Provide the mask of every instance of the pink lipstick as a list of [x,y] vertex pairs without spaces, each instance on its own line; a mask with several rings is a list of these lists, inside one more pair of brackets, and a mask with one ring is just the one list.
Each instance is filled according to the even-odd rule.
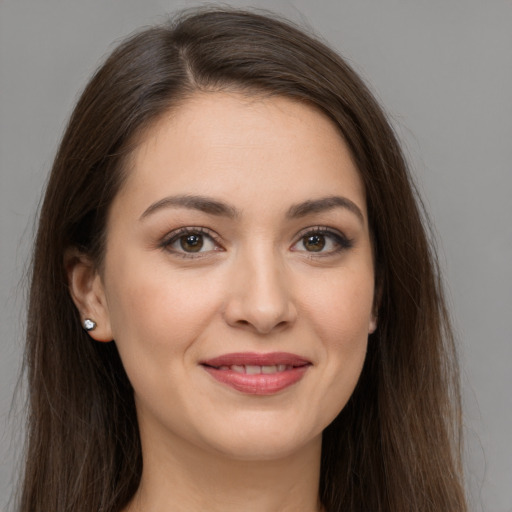
[[278,392],[298,382],[304,375],[310,366],[311,362],[295,354],[279,352],[265,354],[255,353],[233,353],[220,356],[201,362],[201,364],[208,373],[218,381],[244,393],[258,395],[270,395]]

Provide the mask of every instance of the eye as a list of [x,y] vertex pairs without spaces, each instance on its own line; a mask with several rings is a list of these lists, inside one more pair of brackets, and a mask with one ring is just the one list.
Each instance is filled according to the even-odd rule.
[[292,250],[296,251],[312,253],[318,253],[325,255],[334,254],[350,248],[353,246],[353,242],[343,235],[342,233],[325,228],[319,228],[310,229],[302,234],[301,235],[299,240],[292,246]]
[[171,252],[176,253],[185,257],[193,257],[194,254],[203,253],[220,250],[221,248],[212,235],[203,228],[182,228],[177,231],[170,233],[162,243],[162,247]]
[[311,234],[302,238],[302,243],[304,247],[307,251],[314,252],[319,252],[323,250],[329,241],[324,234]]

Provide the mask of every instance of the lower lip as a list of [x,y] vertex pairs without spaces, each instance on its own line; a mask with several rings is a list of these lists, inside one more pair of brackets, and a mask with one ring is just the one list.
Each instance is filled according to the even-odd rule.
[[243,393],[255,395],[272,395],[291,386],[301,380],[310,365],[305,365],[280,372],[269,374],[251,374],[239,373],[232,370],[222,370],[208,366],[202,366],[210,375],[218,381],[234,389]]

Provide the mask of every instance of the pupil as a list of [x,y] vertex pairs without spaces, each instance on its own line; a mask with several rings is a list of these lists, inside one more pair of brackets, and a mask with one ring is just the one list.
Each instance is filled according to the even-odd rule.
[[191,235],[186,235],[181,237],[180,242],[181,245],[184,250],[190,252],[199,252],[203,245],[203,240],[201,235],[193,234],[189,234]]
[[317,252],[322,250],[325,246],[325,237],[322,235],[311,235],[304,238],[304,247],[309,251]]

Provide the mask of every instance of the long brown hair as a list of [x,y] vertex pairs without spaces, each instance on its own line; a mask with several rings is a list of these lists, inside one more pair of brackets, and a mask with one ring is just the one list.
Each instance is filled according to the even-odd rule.
[[110,205],[122,183],[128,157],[138,136],[163,114],[197,91],[233,88],[249,93],[279,95],[313,104],[335,122],[351,151],[365,185],[376,263],[379,327],[370,337],[363,373],[349,402],[323,434],[320,499],[328,512],[369,511],[463,512],[466,508],[461,479],[460,448],[460,401],[454,343],[426,219],[396,137],[372,94],[345,61],[322,43],[287,22],[252,12],[226,9],[209,9],[183,13],[172,22],[142,31],[121,44],[94,75],[75,108],[56,157],[41,210],[34,253],[27,328],[26,364],[29,388],[29,421],[25,471],[19,509],[23,512],[112,512],[121,510],[136,492],[142,471],[142,457],[132,389],[114,344],[93,343],[81,327],[80,319],[69,295],[63,256],[66,249],[73,246],[89,254],[101,267],[106,220]]

